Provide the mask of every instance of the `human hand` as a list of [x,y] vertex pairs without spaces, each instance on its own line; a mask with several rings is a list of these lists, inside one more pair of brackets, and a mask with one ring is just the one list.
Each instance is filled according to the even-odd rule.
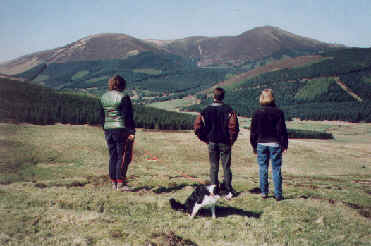
[[132,134],[128,136],[128,140],[133,141],[134,141],[135,137],[136,136]]

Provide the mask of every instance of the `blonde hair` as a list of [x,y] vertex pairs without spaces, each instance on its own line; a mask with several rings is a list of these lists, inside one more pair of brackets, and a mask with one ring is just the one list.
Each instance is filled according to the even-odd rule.
[[109,79],[108,84],[108,86],[109,90],[113,90],[122,91],[126,88],[126,82],[124,78],[123,78],[119,75],[114,75],[113,77]]
[[274,103],[274,101],[273,90],[271,89],[265,89],[261,92],[260,96],[259,101],[261,105],[268,105]]

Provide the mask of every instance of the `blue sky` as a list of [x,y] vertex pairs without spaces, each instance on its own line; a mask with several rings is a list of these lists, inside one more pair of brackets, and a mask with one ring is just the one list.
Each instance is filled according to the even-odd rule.
[[321,0],[134,0],[1,0],[0,11],[0,62],[5,61],[38,51],[60,47],[89,35],[100,33],[123,33],[137,38],[169,40],[199,35],[212,37],[217,36],[231,36],[238,35],[255,27],[267,25],[276,26],[293,33],[326,42],[344,44],[348,46],[365,47],[371,47],[371,0],[333,0],[329,1]]

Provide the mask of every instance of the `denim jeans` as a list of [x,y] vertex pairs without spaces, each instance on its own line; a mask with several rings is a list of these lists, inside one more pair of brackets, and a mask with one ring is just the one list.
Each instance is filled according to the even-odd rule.
[[219,185],[218,177],[219,167],[219,161],[221,160],[222,165],[224,173],[224,181],[225,188],[227,192],[233,191],[231,183],[232,179],[231,164],[231,145],[220,143],[209,142],[208,147],[209,153],[210,171],[210,175],[211,183],[214,184]]
[[266,146],[259,144],[257,146],[257,159],[259,166],[260,188],[262,194],[268,194],[269,190],[268,178],[268,174],[269,160],[271,160],[272,166],[272,174],[274,186],[274,195],[278,198],[282,197],[282,177],[281,173],[282,157],[282,152],[281,147],[274,147]]
[[128,138],[127,140],[128,134],[125,129],[113,129],[111,130],[105,130],[104,133],[109,153],[109,175],[112,181],[113,182],[120,183],[125,182],[127,170],[131,157],[127,155],[129,151],[125,151],[127,146]]

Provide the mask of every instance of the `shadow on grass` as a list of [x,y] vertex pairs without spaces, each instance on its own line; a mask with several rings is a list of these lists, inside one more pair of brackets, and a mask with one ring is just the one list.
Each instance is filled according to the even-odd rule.
[[[242,209],[232,207],[216,206],[215,209],[216,217],[225,217],[233,215],[243,216],[245,217],[260,218],[263,212],[258,212],[246,211]],[[200,210],[197,216],[204,217],[212,217],[210,209],[206,209],[204,208]]]
[[175,183],[171,183],[166,187],[167,186],[162,186],[158,187],[152,191],[157,194],[165,193],[169,193],[171,192],[180,190],[187,186],[197,187],[198,184],[192,184],[192,185],[184,183],[182,184],[178,184],[174,182]]
[[171,183],[167,185],[169,186],[155,186],[157,187],[151,186],[147,186],[135,187],[132,192],[141,192],[152,191],[152,192],[157,194],[168,193],[175,191],[178,191],[188,186],[196,187],[197,185],[198,184],[194,184],[190,185],[185,183],[181,184]]
[[175,183],[173,184],[169,184],[169,186],[167,187],[162,186],[158,187],[152,191],[157,194],[165,193],[169,193],[171,192],[180,190],[187,186],[189,186],[188,184],[184,184],[176,185]]
[[250,193],[255,194],[260,194],[261,192],[260,188],[256,187],[254,188],[249,190]]
[[344,205],[357,211],[362,216],[368,219],[370,219],[371,217],[371,206],[364,206],[357,204],[348,202],[325,198],[319,196],[301,195],[301,196],[297,198],[304,199],[312,199],[317,200],[328,201],[329,204],[334,205],[338,203],[342,203]]
[[131,191],[134,192],[147,192],[152,190],[153,188],[153,186],[139,186],[141,187],[136,187]]

